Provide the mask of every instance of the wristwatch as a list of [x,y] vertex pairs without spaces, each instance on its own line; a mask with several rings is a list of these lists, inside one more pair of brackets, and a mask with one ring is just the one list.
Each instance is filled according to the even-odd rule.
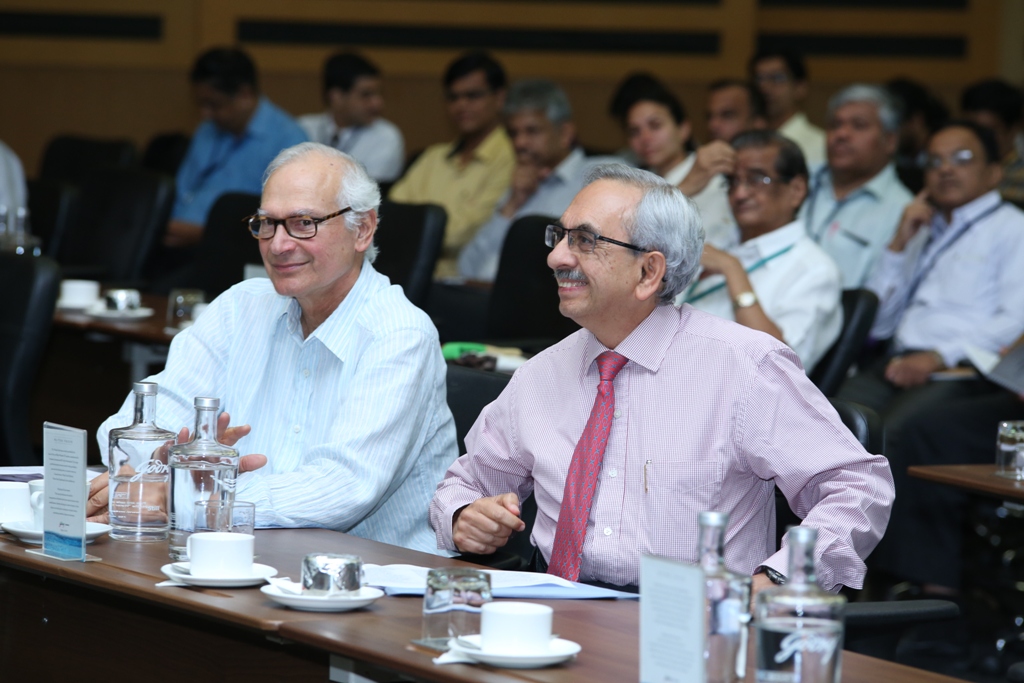
[[733,299],[733,307],[736,309],[741,309],[751,307],[758,303],[757,295],[752,291],[747,291],[739,294]]
[[756,569],[754,573],[758,574],[762,573],[766,575],[769,580],[774,584],[779,585],[785,585],[788,580],[786,576],[771,567],[761,566]]

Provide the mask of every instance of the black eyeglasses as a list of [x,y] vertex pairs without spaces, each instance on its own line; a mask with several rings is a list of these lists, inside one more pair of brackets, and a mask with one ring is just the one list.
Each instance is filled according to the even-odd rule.
[[930,154],[924,157],[922,165],[925,170],[939,170],[947,161],[954,167],[963,167],[969,165],[975,158],[973,151],[969,149],[960,149],[947,156],[936,155]]
[[254,238],[263,240],[272,239],[276,232],[277,226],[283,224],[288,235],[295,239],[306,240],[315,237],[318,231],[319,224],[331,219],[342,215],[352,210],[351,206],[320,218],[304,215],[284,218],[274,218],[264,215],[256,214],[246,219],[250,231]]
[[568,247],[572,250],[582,253],[594,253],[598,241],[603,241],[643,253],[649,252],[650,250],[599,235],[589,230],[582,228],[570,229],[560,225],[551,224],[546,227],[545,234],[545,244],[553,249],[564,237],[568,236]]
[[757,171],[750,171],[745,174],[730,174],[724,176],[726,181],[728,191],[733,191],[745,184],[750,190],[756,192],[767,189],[774,183],[788,183],[790,180],[783,178],[773,179],[772,177]]

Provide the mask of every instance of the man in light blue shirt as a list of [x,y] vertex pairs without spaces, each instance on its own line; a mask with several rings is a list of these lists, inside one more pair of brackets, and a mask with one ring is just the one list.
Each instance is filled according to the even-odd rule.
[[247,54],[238,49],[214,48],[199,57],[190,75],[196,101],[205,120],[197,129],[176,178],[176,197],[164,243],[168,247],[185,247],[197,244],[210,209],[220,195],[229,192],[260,193],[263,170],[280,150],[306,140],[306,134],[291,117],[260,94],[255,66]]
[[883,88],[866,85],[853,85],[835,95],[828,105],[827,163],[812,172],[810,192],[800,214],[809,234],[839,266],[845,289],[862,287],[879,256],[895,232],[904,208],[914,198],[897,177],[893,160],[898,144],[899,117],[895,102]]
[[459,275],[466,279],[490,282],[495,278],[505,237],[511,224],[517,218],[528,215],[560,216],[583,186],[583,178],[587,170],[604,161],[614,161],[611,157],[587,159],[582,149],[575,146],[576,133],[569,101],[563,90],[551,81],[538,79],[517,82],[509,90],[503,111],[506,127],[516,152],[516,163],[511,184],[489,221],[479,230],[473,240],[462,249],[458,259]]
[[965,359],[971,345],[995,353],[1018,338],[1024,328],[1024,213],[1000,199],[997,189],[1002,173],[997,146],[991,131],[970,122],[952,122],[937,131],[929,142],[924,191],[906,208],[900,226],[867,284],[880,296],[879,310],[871,334],[875,339],[892,339],[887,354],[846,382],[838,396],[873,407],[886,421],[887,456],[902,466],[901,442],[904,426],[914,415],[921,416],[949,400],[993,391],[994,385],[977,381],[934,381],[932,374],[955,366]]
[[[350,156],[318,143],[304,143],[280,153],[267,170],[260,211],[249,223],[257,235],[269,279],[246,280],[214,300],[196,323],[173,339],[166,369],[150,379],[161,386],[156,421],[168,429],[191,425],[193,396],[220,396],[223,406],[242,426],[225,429],[223,441],[250,455],[243,459],[236,497],[256,503],[258,526],[324,527],[427,552],[438,552],[426,515],[433,490],[457,454],[454,421],[446,403],[445,370],[436,331],[427,317],[371,266],[377,251],[373,243],[380,195],[377,186]],[[97,434],[103,452],[109,429],[132,422],[131,396],[116,415],[106,420]]]

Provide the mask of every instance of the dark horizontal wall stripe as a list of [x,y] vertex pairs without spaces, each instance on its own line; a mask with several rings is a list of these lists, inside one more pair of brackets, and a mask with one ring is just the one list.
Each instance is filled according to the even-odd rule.
[[758,38],[758,48],[771,50],[788,49],[805,55],[855,57],[911,57],[934,58],[965,58],[967,40],[962,37],[852,35],[760,34]]
[[159,40],[163,33],[163,17],[150,15],[124,15],[12,12],[0,12],[0,35],[26,37],[57,38],[79,38]]
[[585,31],[533,29],[462,28],[438,26],[363,25],[330,23],[308,23],[256,20],[240,20],[237,29],[241,42],[303,45],[317,44],[326,45],[376,46],[467,49],[474,48],[543,51],[585,51],[619,53],[630,52],[716,55],[719,49],[719,35],[712,32],[657,32]]
[[809,8],[870,8],[893,9],[946,10],[952,9],[966,10],[968,6],[968,0],[760,0],[759,6],[769,8],[785,8],[792,7]]

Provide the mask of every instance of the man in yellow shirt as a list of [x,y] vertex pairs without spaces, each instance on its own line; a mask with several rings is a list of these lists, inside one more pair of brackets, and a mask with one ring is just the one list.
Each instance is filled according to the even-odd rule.
[[444,82],[449,117],[459,132],[455,142],[434,144],[425,151],[391,190],[389,197],[392,201],[410,203],[434,203],[443,206],[448,215],[443,251],[435,274],[440,277],[457,275],[456,259],[461,248],[471,240],[480,226],[490,218],[499,200],[510,184],[515,161],[514,150],[501,122],[507,82],[503,67],[485,52],[470,52],[456,59],[446,70]]

